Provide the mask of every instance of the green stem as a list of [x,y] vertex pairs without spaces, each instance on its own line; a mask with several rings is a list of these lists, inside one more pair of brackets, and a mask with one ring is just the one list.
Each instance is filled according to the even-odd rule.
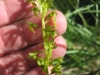
[[42,34],[44,43],[44,47],[45,53],[47,56],[47,51],[45,47],[46,44],[45,39],[45,30],[44,32],[45,26],[45,22],[43,17],[42,20]]
[[44,66],[44,71],[45,71],[47,75],[49,75],[48,71],[49,61],[50,59],[48,57],[48,53],[46,48],[46,44],[45,35],[45,30],[44,32],[45,26],[45,21],[43,17],[42,20],[42,32],[44,44],[44,52],[46,57],[44,58],[47,59]]

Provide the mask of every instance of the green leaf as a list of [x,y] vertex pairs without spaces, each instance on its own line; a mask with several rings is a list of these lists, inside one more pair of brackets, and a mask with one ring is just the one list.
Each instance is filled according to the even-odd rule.
[[32,11],[34,11],[34,15],[37,16],[38,16],[39,12],[39,9],[37,8],[32,8]]
[[59,57],[60,58],[56,58],[52,60],[51,64],[54,65],[61,64],[63,60],[63,58]]
[[38,27],[37,24],[31,22],[27,22],[29,26],[30,25],[32,27],[37,28]]
[[36,54],[37,56],[38,52],[32,52],[34,53],[29,53],[29,57],[32,58],[36,59],[37,58]]
[[57,14],[54,10],[49,13],[51,14],[48,14],[46,18],[47,24],[49,20],[52,16],[54,24],[54,28],[58,27],[55,25],[57,25],[56,22],[56,18]]
[[58,73],[58,74],[61,73],[61,65],[56,65],[56,67],[55,65],[51,71],[51,74]]
[[37,28],[38,27],[37,24],[35,24],[31,22],[27,22],[29,26],[30,31],[34,32],[35,34],[34,28]]
[[42,65],[40,60],[37,60],[37,63],[40,67]]

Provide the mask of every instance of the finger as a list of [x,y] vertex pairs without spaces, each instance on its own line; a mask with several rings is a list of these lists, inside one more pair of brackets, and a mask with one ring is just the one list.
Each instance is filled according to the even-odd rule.
[[56,44],[57,48],[53,50],[53,54],[52,55],[53,58],[63,57],[65,55],[67,46],[66,43],[65,39],[61,36],[57,36],[59,37],[56,37],[55,42],[58,42]]
[[32,11],[31,13],[30,10],[32,7],[29,3],[28,4],[26,0],[1,0],[0,3],[0,27],[6,24],[8,24],[14,22],[18,20],[21,20],[28,17],[32,15]]
[[[33,75],[31,74],[38,75],[46,75],[45,71],[44,73],[41,67],[37,67],[35,68],[30,71],[29,71],[23,75]],[[51,69],[51,68],[50,66],[49,69],[49,73]],[[56,75],[54,74],[49,74],[52,75]]]
[[27,58],[29,57],[27,56],[29,56],[27,52],[29,51],[27,50],[32,51],[37,50],[41,50],[42,47],[42,49],[44,48],[39,45],[38,45],[28,48],[24,51],[24,50],[13,53],[8,55],[1,58],[0,59],[0,74],[3,75],[8,75],[6,74],[11,75],[21,75],[26,72],[30,70],[32,68],[36,67],[37,65],[35,60]]
[[43,72],[42,68],[38,67],[35,68],[28,72],[23,75],[34,75],[32,74],[37,75],[47,75]]
[[[54,58],[63,57],[65,55],[67,46],[65,40],[62,36],[57,36],[54,41],[55,41],[57,48],[54,49],[52,55],[53,60]],[[39,50],[41,52],[45,49],[43,47],[40,43],[39,45],[35,46],[33,50],[33,47],[29,48],[27,49],[29,50],[25,50],[25,52],[27,55],[27,57],[29,53],[32,52]],[[44,54],[40,53],[39,52],[38,56],[43,57],[44,57]],[[31,62],[30,64],[32,64]]]
[[[35,30],[36,33],[34,33],[30,31],[26,22],[27,21],[23,22],[17,23],[7,26],[3,26],[5,27],[0,28],[0,57],[4,55],[15,51],[23,48],[33,44],[36,44],[42,41],[42,38],[41,31],[38,29]],[[40,24],[40,20],[37,18],[31,17],[33,18],[29,18],[32,19],[34,23],[38,24],[38,26],[42,25]]]
[[[0,28],[0,57],[4,55],[15,51],[21,49],[30,45],[35,44],[42,42],[42,37],[41,30],[39,28],[41,28],[41,22],[40,18],[34,17],[34,16],[29,18],[23,22],[17,23],[7,26]],[[57,13],[58,14],[56,19],[57,23],[57,33],[60,35],[64,33],[66,29],[67,25],[65,16],[60,12],[58,10]],[[35,33],[32,33],[29,29],[27,23],[28,21],[32,21],[32,22],[37,24],[38,26],[38,29],[34,29],[35,31]],[[49,23],[53,24],[52,18]],[[61,20],[59,19],[62,18]]]
[[[9,55],[8,55],[4,57],[0,58],[0,75],[21,75],[32,68],[31,67],[28,63],[29,62],[25,60],[27,60],[24,54],[24,52],[16,52],[16,53]],[[33,62],[33,64],[34,64],[34,63]]]
[[[36,67],[37,65],[35,61],[36,60],[30,59],[28,57],[30,52],[33,52],[38,50],[43,51],[43,46],[41,44],[25,49],[25,52],[24,50],[13,53],[4,57],[0,58],[0,74],[3,75],[9,74],[10,75],[16,75],[14,74],[19,75],[20,75],[26,72],[27,71],[28,71],[32,68]],[[53,58],[62,57],[65,55],[66,49],[66,44],[64,39],[60,36],[55,39],[56,45],[58,45],[56,49],[54,50],[53,54]],[[58,40],[61,40],[61,42],[58,42]]]
[[[67,22],[65,17],[60,11],[56,10],[55,11],[57,15],[56,17],[57,27],[57,31],[59,32],[58,35],[61,35],[66,31],[67,27]],[[54,19],[52,18],[50,18],[49,23],[50,25],[54,25]]]

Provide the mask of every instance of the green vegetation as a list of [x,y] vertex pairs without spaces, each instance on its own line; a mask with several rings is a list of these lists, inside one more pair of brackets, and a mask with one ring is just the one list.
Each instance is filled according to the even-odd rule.
[[[32,12],[33,11],[35,16],[38,17],[39,15],[42,22],[42,28],[40,29],[42,33],[43,39],[43,44],[42,44],[44,48],[44,51],[42,52],[40,52],[41,53],[45,55],[45,57],[40,57],[36,55],[39,53],[39,51],[37,49],[37,52],[29,53],[29,56],[37,61],[37,63],[43,70],[46,74],[46,75],[57,74],[55,75],[60,75],[61,71],[61,68],[62,58],[58,58],[52,59],[52,50],[56,48],[55,44],[54,39],[57,35],[55,28],[56,30],[56,21],[55,19],[56,13],[53,9],[49,14],[47,14],[48,10],[52,5],[53,4],[52,1],[54,0],[28,0],[28,2],[32,4],[34,7],[32,8]],[[29,28],[31,31],[35,33],[34,28],[36,28],[39,26],[31,22],[28,22]],[[50,25],[48,24],[49,20],[52,16],[54,23],[54,25]],[[49,69],[48,71],[49,66],[53,66],[52,70],[51,68],[51,73],[49,73]]]
[[67,30],[64,35],[63,35],[66,40],[66,42],[68,46],[68,47],[62,66],[63,64],[63,70],[62,75],[100,75],[100,8],[100,0],[54,0],[54,4],[53,8],[62,11],[66,17],[68,22],[68,26]]

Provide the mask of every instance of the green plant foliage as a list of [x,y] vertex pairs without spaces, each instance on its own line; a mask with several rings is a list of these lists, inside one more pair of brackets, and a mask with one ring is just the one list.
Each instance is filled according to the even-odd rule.
[[[36,60],[38,65],[42,68],[45,73],[46,71],[46,75],[50,75],[55,73],[56,75],[60,75],[61,71],[61,68],[62,58],[60,58],[52,59],[52,50],[56,48],[55,44],[54,39],[57,35],[55,28],[56,30],[56,22],[55,18],[56,16],[56,12],[54,10],[52,11],[47,15],[48,8],[49,9],[52,5],[53,4],[52,1],[54,0],[28,0],[29,4],[30,2],[34,7],[32,8],[32,12],[33,11],[35,16],[41,15],[40,16],[42,23],[42,32],[43,40],[44,52],[41,53],[45,55],[45,57],[39,57],[36,55],[40,52],[37,52],[29,53],[29,57],[30,57]],[[28,22],[29,28],[31,31],[35,33],[34,28],[36,28],[39,26],[31,22]],[[54,24],[55,25],[48,25],[48,22],[51,17],[53,18]],[[51,74],[49,74],[48,69],[49,66],[53,66],[53,68],[51,70]]]
[[27,22],[29,26],[29,29],[33,32],[35,33],[34,28],[37,28],[38,27],[37,24],[35,24],[31,22]]
[[66,17],[68,22],[68,26],[67,30],[64,35],[63,35],[66,40],[66,42],[68,47],[62,66],[63,64],[63,70],[62,75],[100,75],[100,0],[61,0],[55,0],[54,2],[54,6],[53,8],[57,9],[63,12]]

